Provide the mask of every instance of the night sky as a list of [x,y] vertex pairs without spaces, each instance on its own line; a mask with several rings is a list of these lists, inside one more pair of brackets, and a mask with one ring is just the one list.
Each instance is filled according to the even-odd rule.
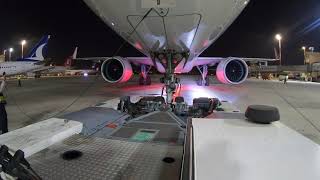
[[[80,0],[53,0],[49,1],[39,0],[0,0],[0,50],[10,47],[14,47],[16,56],[20,54],[20,47],[19,43],[22,39],[26,39],[28,43],[27,49],[32,44],[37,42],[40,37],[45,34],[51,34],[52,38],[49,43],[49,57],[60,62],[72,53],[74,47],[79,45],[79,57],[98,56],[112,56],[122,43],[124,41],[117,35],[106,25]],[[303,64],[303,53],[301,50],[301,45],[310,46],[314,46],[316,51],[320,51],[320,19],[318,24],[314,23],[320,18],[320,0],[251,0],[251,2],[229,29],[208,49],[203,54],[203,56],[219,56],[226,57],[230,56],[247,57],[265,57],[274,58],[274,48],[278,45],[274,39],[274,35],[279,32],[283,35],[283,60],[285,64]],[[141,54],[128,44],[117,55],[124,56],[141,56]]]

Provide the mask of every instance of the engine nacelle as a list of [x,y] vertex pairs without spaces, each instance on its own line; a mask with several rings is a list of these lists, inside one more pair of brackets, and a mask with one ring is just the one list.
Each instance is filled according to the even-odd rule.
[[217,68],[216,73],[217,78],[221,83],[228,84],[240,84],[244,82],[247,79],[248,75],[248,66],[245,61],[241,59],[230,58],[226,60],[220,62]]
[[102,76],[107,82],[112,83],[122,83],[126,82],[132,77],[133,73],[131,64],[126,60],[120,57],[113,57],[104,61],[101,67],[101,72]]

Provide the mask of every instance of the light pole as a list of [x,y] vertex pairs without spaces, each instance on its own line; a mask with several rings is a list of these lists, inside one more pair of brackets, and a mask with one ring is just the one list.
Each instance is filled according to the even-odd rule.
[[275,39],[278,40],[279,44],[279,57],[280,67],[282,64],[282,43],[281,45],[282,36],[280,34],[276,34]]
[[304,46],[303,45],[302,49],[304,53],[304,66],[306,63],[306,47]]
[[26,44],[26,40],[22,40],[21,43],[21,56],[22,60],[24,56],[24,45]]
[[12,52],[15,50],[13,48],[9,48],[9,61],[11,61]]
[[6,61],[6,54],[7,50],[5,50],[7,49],[3,50],[4,61]]

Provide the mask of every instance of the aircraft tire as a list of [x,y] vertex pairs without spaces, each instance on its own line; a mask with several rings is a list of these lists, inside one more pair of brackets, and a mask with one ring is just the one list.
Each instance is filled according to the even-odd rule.
[[210,82],[209,77],[206,77],[205,81],[206,79],[205,86],[210,86]]
[[179,96],[175,98],[175,102],[177,103],[181,103],[185,102],[184,99],[184,97]]
[[139,79],[138,83],[139,81],[139,85],[144,85],[144,80],[142,76],[140,74]]
[[147,76],[146,81],[146,85],[151,85],[151,77],[149,76]]

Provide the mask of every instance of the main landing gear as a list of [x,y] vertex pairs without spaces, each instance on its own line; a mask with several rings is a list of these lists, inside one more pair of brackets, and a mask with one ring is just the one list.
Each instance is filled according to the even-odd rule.
[[150,75],[148,75],[149,72],[151,68],[151,66],[143,65],[141,65],[141,72],[139,76],[139,85],[151,85],[151,79]]
[[197,66],[197,68],[199,71],[201,75],[201,77],[197,82],[198,85],[201,86],[209,86],[210,84],[209,78],[208,75],[208,67],[207,65],[203,65],[201,66]]

